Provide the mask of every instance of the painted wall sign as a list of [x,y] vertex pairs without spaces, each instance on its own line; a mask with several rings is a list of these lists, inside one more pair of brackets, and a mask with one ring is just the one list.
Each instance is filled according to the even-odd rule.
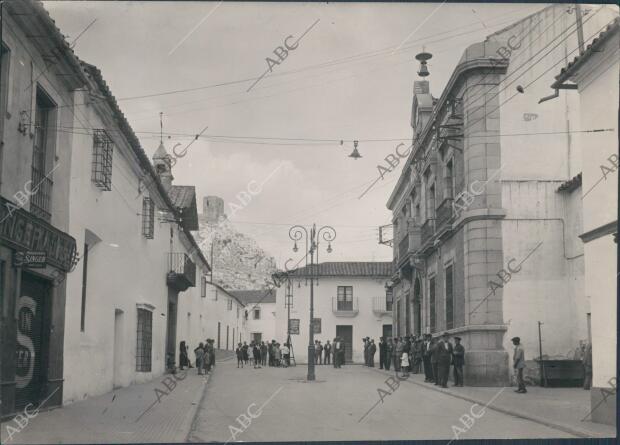
[[8,246],[21,251],[33,251],[42,252],[46,254],[48,264],[59,268],[65,271],[70,271],[73,263],[77,257],[76,242],[73,237],[57,229],[45,221],[20,208],[4,198],[0,197],[0,240]]
[[300,331],[300,319],[290,319],[290,334],[293,335],[299,335]]
[[47,261],[47,256],[45,252],[41,251],[19,251],[14,253],[13,260],[13,265],[17,267],[36,268],[45,268]]

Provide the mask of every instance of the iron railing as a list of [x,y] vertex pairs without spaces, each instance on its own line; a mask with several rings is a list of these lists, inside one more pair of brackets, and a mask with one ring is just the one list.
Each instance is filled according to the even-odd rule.
[[186,253],[171,253],[168,254],[168,273],[167,280],[168,284],[182,291],[186,290],[189,287],[195,287],[196,283],[196,265]]
[[453,214],[453,205],[452,207],[453,199],[451,198],[447,198],[443,200],[443,201],[437,209],[436,212],[436,225],[437,231],[447,222],[452,218]]
[[358,304],[358,300],[355,296],[350,300],[340,300],[336,297],[332,297],[332,308],[333,312],[338,313],[343,313],[356,314],[359,310]]
[[51,218],[51,202],[53,182],[48,176],[34,167],[32,167],[32,178],[30,204],[31,212],[37,216],[49,222]]

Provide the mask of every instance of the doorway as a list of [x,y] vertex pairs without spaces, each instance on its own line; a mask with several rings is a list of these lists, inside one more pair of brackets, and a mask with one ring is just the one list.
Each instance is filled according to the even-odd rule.
[[113,368],[113,388],[115,389],[122,386],[121,377],[121,368],[123,352],[124,338],[123,326],[124,320],[124,312],[119,309],[115,309],[114,332]]
[[345,346],[345,363],[351,363],[353,356],[353,329],[352,325],[336,325],[336,336],[342,338],[343,342]]
[[383,338],[387,341],[388,338],[392,338],[392,325],[390,324],[384,324],[382,327],[382,334]]
[[169,287],[168,294],[168,308],[166,342],[166,369],[175,369],[176,345],[177,310],[178,292],[172,291]]
[[44,383],[46,379],[46,366],[49,350],[49,330],[45,328],[50,316],[49,283],[33,275],[22,272],[21,293],[17,302],[17,341],[15,353],[16,362],[15,373],[16,386],[15,401],[15,410],[20,410],[30,403],[37,405],[43,398]]
[[422,334],[421,317],[421,288],[420,279],[416,278],[414,286],[414,306],[413,304],[414,312],[414,331],[416,336],[420,336]]

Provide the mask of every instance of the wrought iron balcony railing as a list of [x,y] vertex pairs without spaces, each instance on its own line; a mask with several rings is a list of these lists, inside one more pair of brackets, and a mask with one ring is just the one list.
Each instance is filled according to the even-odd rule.
[[444,224],[445,224],[452,218],[453,214],[453,205],[452,207],[453,199],[451,198],[447,198],[443,200],[443,201],[437,209],[436,212],[436,226],[437,230],[440,230]]
[[421,226],[421,242],[423,243],[425,242],[434,235],[435,231],[435,219],[427,219],[425,223]]
[[172,252],[168,254],[168,265],[167,284],[176,290],[183,291],[190,287],[195,287],[196,283],[196,265],[186,253],[172,253]]
[[49,222],[51,219],[51,202],[53,182],[48,176],[34,167],[32,167],[32,180],[31,189],[32,193],[30,199],[30,208],[32,213],[41,218]]

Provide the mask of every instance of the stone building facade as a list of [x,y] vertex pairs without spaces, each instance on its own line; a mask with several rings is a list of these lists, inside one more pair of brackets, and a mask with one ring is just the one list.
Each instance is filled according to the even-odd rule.
[[[543,357],[567,358],[588,335],[588,302],[583,291],[583,249],[576,239],[581,230],[579,200],[562,187],[582,169],[578,148],[568,134],[578,124],[577,102],[571,97],[538,106],[538,99],[548,94],[549,66],[578,50],[575,19],[563,5],[552,5],[488,37],[485,41],[467,47],[439,98],[431,96],[428,80],[415,80],[411,123],[414,131],[411,152],[386,206],[393,212],[394,302],[394,329],[397,335],[428,333],[438,335],[444,331],[461,336],[466,349],[465,384],[498,387],[509,383],[511,336],[521,336],[531,372],[539,367],[530,360],[539,356],[538,322],[542,323]],[[583,21],[584,36],[591,38],[610,18],[607,10],[592,9]]]

